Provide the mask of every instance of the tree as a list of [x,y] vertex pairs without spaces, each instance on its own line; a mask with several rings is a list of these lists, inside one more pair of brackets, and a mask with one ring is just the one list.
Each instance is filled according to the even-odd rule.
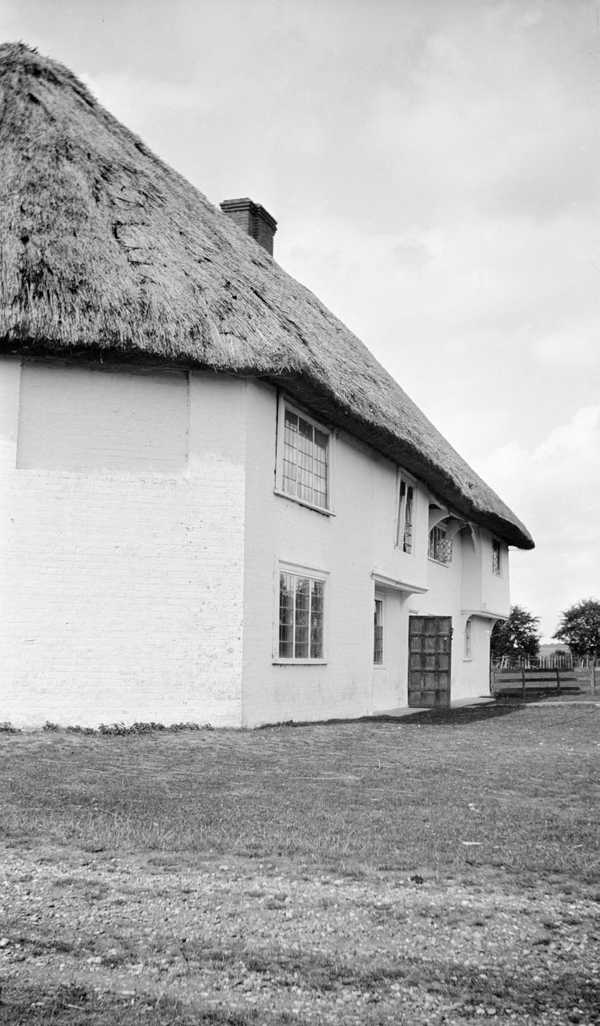
[[540,637],[538,629],[539,618],[534,616],[521,606],[513,605],[508,619],[496,622],[491,635],[491,655],[494,660],[499,660],[504,657],[511,662],[521,662],[537,658],[539,650]]
[[566,643],[576,658],[589,657],[591,665],[591,687],[595,691],[595,672],[596,664],[600,655],[600,602],[593,599],[585,599],[575,604],[562,613],[560,622],[555,633],[554,638]]

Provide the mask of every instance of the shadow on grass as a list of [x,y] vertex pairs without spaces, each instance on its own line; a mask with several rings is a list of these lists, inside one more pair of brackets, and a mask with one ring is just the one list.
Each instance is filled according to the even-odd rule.
[[455,708],[424,709],[400,716],[382,715],[362,718],[360,722],[391,723],[397,723],[409,727],[432,725],[446,725],[458,726],[479,721],[486,721],[512,714],[520,710],[525,703],[519,700],[508,702],[466,705]]
[[507,701],[503,701],[465,705],[455,708],[444,708],[407,711],[397,715],[384,713],[369,715],[352,719],[334,718],[316,721],[286,721],[270,724],[264,724],[256,729],[265,730],[287,727],[348,726],[356,724],[396,724],[408,727],[446,724],[458,726],[463,724],[502,717],[518,711],[528,704],[527,700],[511,698]]

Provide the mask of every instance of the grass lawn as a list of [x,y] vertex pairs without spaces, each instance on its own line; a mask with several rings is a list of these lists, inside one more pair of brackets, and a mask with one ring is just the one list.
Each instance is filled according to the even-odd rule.
[[599,876],[600,706],[576,703],[487,707],[401,719],[265,729],[252,732],[207,731],[120,737],[58,733],[0,734],[2,872],[0,910],[0,1024],[112,1026],[116,1024],[231,1024],[399,1024],[433,1026],[486,1021],[523,1024],[600,1023],[600,880]]

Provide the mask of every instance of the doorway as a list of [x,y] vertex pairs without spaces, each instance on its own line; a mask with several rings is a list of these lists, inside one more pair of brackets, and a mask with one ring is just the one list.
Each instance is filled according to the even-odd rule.
[[409,625],[408,707],[416,708],[445,708],[450,707],[452,617],[422,616],[409,616]]

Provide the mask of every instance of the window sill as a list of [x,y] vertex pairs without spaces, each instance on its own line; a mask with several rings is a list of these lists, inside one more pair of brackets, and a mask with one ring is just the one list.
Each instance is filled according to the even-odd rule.
[[428,556],[428,561],[435,564],[435,565],[442,566],[446,568],[447,568],[451,565],[451,561],[445,562],[436,559],[430,556]]
[[473,657],[471,656],[467,657],[465,656],[462,661],[465,662],[471,662],[473,661]]
[[325,659],[296,659],[274,658],[272,660],[272,665],[291,666],[320,666],[327,665],[328,661]]
[[278,496],[286,499],[304,507],[312,510],[322,515],[329,517],[337,516],[332,510],[318,506],[300,498],[292,495],[278,488],[274,488],[274,494]]

